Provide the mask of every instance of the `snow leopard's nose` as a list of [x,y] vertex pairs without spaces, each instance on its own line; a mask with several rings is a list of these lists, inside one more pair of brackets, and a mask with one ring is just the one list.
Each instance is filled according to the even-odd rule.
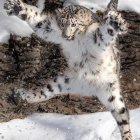
[[67,40],[74,40],[74,36],[69,36],[65,34],[61,35]]

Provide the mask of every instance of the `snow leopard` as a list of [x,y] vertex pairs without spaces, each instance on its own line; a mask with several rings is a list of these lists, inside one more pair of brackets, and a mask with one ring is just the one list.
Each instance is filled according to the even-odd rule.
[[34,102],[39,102],[43,101],[48,100],[58,95],[63,94],[72,94],[76,93],[82,96],[97,96],[100,101],[110,110],[118,125],[121,133],[122,140],[132,140],[131,131],[130,132],[129,114],[123,98],[121,94],[122,92],[120,86],[119,74],[120,68],[119,56],[117,48],[115,47],[116,41],[118,35],[127,33],[127,25],[126,21],[122,18],[121,14],[117,10],[118,0],[111,0],[106,9],[102,18],[99,18],[96,14],[92,12],[88,9],[82,6],[76,5],[67,6],[62,8],[56,8],[53,13],[46,9],[45,12],[36,7],[28,5],[24,3],[20,0],[6,0],[4,7],[8,15],[15,15],[24,20],[31,26],[35,33],[41,38],[47,42],[52,42],[58,44],[60,44],[59,47],[65,57],[68,66],[62,74],[52,78],[53,79],[48,79],[47,84],[40,88],[42,89],[34,94],[33,89],[27,90],[23,88],[15,88],[15,94],[17,94],[23,99],[31,103]]

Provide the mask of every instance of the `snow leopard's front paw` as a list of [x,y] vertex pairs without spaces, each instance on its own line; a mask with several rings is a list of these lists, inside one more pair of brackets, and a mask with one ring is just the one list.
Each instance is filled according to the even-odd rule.
[[23,10],[23,5],[21,1],[19,0],[6,0],[5,5],[4,3],[4,8],[6,11],[8,15],[18,15],[20,12],[21,11]]
[[109,19],[109,23],[115,30],[119,32],[119,34],[122,34],[127,32],[128,30],[128,24],[122,17],[121,13],[113,11],[110,11],[108,14]]

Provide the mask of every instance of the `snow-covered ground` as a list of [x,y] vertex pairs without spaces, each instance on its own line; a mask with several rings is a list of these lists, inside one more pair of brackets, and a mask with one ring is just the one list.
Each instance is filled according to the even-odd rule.
[[[26,118],[22,120],[16,119],[18,120],[13,120],[9,122],[0,124],[0,140],[120,140],[120,134],[116,124],[113,118],[110,113],[106,112],[107,113],[98,113],[86,115],[73,116],[69,116],[54,114],[35,114]],[[3,4],[5,0],[0,0],[0,42],[6,42],[10,33],[18,34],[24,36],[32,33],[32,29],[24,22],[20,20],[16,17],[8,17],[5,13],[3,9]],[[131,120],[131,124],[134,140],[140,140],[140,109],[136,109],[138,110],[131,111],[130,116]],[[86,6],[90,8],[93,7],[96,9],[104,10],[109,0],[69,0],[74,3],[79,4]],[[140,0],[119,0],[119,9],[126,9],[133,10],[140,13]]]
[[[120,134],[117,126],[116,123],[110,113],[106,112],[102,113],[99,113],[84,115],[69,116],[57,114],[49,114],[45,113],[43,114],[35,114],[26,118],[22,120],[16,119],[18,120],[13,120],[9,122],[0,124],[0,140],[121,140],[120,138]],[[131,111],[130,115],[131,121],[132,135],[133,133],[134,140],[140,140],[140,109],[136,109],[138,110]]]

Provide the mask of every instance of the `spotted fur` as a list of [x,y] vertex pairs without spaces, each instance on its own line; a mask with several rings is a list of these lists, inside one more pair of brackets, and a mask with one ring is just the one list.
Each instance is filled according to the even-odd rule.
[[[35,102],[40,101],[47,100],[59,94],[69,94],[78,93],[83,96],[97,96],[102,103],[109,109],[116,120],[121,132],[122,140],[132,140],[129,122],[129,118],[128,111],[122,98],[121,93],[119,78],[119,62],[118,51],[115,47],[115,42],[118,34],[126,33],[127,29],[127,25],[120,15],[117,11],[117,6],[118,0],[111,0],[104,15],[102,20],[100,22],[96,15],[89,10],[83,7],[79,6],[70,6],[55,10],[55,12],[50,14],[47,12],[42,14],[42,11],[34,7],[32,7],[23,3],[18,0],[6,0],[5,8],[8,14],[12,13],[16,15],[21,18],[23,17],[31,26],[35,31],[35,33],[46,41],[53,42],[57,44],[61,44],[61,48],[67,62],[68,66],[62,75],[57,76],[52,79],[48,79],[48,83],[43,87],[40,92],[33,93],[33,89],[27,90],[23,88],[15,89],[15,94],[20,94],[21,98],[26,100],[29,102]],[[68,29],[68,31],[72,30],[72,35],[70,32],[67,36],[66,30]],[[42,92],[45,96],[40,97]],[[62,28],[63,25],[69,28]],[[82,25],[86,25],[85,28],[80,28],[84,26]],[[55,13],[59,10],[59,14]]]

